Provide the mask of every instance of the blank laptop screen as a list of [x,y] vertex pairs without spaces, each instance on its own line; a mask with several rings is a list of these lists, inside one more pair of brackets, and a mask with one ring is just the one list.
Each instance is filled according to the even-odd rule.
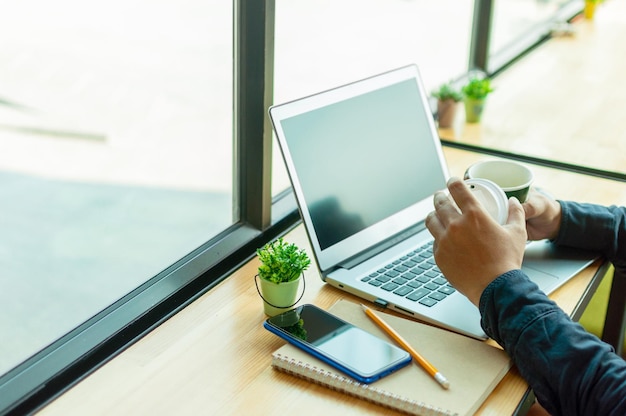
[[423,98],[415,79],[409,79],[281,120],[281,125],[315,231],[320,246],[322,250],[416,203],[432,196],[435,191],[445,188],[445,181],[433,136],[431,115],[424,110]]

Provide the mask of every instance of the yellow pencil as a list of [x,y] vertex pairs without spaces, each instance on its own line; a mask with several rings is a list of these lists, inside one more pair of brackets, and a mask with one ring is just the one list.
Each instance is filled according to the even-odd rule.
[[442,374],[402,338],[393,328],[377,315],[369,308],[364,305],[361,305],[365,313],[379,326],[389,335],[415,359],[443,388],[448,389],[450,384],[446,377]]

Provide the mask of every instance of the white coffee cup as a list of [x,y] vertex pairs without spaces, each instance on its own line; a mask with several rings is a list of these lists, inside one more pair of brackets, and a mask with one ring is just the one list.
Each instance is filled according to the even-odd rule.
[[472,165],[465,171],[464,179],[473,179],[480,178],[490,180],[499,186],[504,192],[508,198],[515,197],[521,202],[525,202],[532,183],[534,178],[533,172],[527,167],[517,162],[506,160],[485,160]]

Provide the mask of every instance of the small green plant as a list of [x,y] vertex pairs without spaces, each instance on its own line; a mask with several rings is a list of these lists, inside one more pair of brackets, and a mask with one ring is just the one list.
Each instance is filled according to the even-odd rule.
[[287,282],[295,280],[310,266],[310,260],[305,251],[298,248],[295,244],[285,242],[282,237],[269,243],[256,251],[261,263],[258,269],[258,273],[259,277],[268,281],[276,283]]
[[438,90],[433,91],[432,95],[439,100],[444,101],[449,99],[455,102],[460,102],[463,98],[463,96],[459,90],[455,88],[451,82],[440,85]]
[[487,97],[487,95],[494,91],[490,83],[491,82],[489,78],[471,78],[462,88],[462,92],[466,98],[483,99]]

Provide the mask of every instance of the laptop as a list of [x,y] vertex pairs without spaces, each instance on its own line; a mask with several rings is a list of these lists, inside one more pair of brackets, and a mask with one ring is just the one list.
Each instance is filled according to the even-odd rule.
[[[487,338],[481,327],[479,310],[447,282],[437,267],[432,256],[433,237],[425,227],[425,218],[433,208],[433,193],[446,188],[449,175],[438,134],[417,66],[410,65],[270,108],[269,113],[317,265],[324,282],[383,307],[390,308],[423,321],[478,339]],[[594,254],[568,250],[564,255],[548,241],[528,243],[523,269],[549,294],[597,258]]]

